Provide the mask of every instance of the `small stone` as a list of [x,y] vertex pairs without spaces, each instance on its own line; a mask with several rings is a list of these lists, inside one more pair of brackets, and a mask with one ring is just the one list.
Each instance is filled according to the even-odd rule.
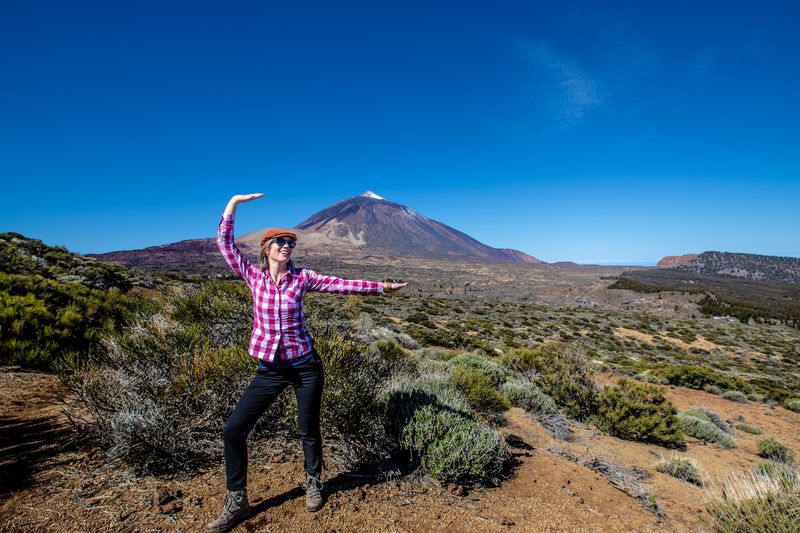
[[515,525],[515,523],[511,518],[507,517],[503,517],[501,521],[501,525],[506,526],[510,526],[508,527]]
[[164,505],[160,507],[161,514],[174,514],[180,512],[183,508],[181,502],[176,500],[173,500]]
[[353,492],[353,498],[354,498],[356,502],[363,502],[366,496],[366,492],[361,488],[355,488]]
[[86,500],[85,501],[85,505],[88,506],[92,506],[100,504],[105,499],[102,497],[93,497]]
[[155,488],[153,494],[153,502],[154,508],[165,504],[174,498],[173,494],[169,487],[164,486],[160,486]]
[[190,505],[194,506],[198,506],[202,505],[202,497],[198,496],[190,496],[187,501]]

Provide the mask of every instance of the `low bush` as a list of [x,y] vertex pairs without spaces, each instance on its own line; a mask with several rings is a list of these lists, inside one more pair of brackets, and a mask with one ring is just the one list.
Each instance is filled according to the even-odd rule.
[[800,507],[800,480],[796,472],[785,471],[779,476],[744,473],[730,476],[722,481],[718,490],[709,499],[708,510],[713,518],[713,528],[720,533],[768,532],[790,532],[797,531],[798,517],[797,511]]
[[[74,422],[115,458],[119,458],[137,471],[160,474],[193,469],[221,459],[224,424],[250,378],[255,374],[256,364],[247,352],[247,335],[234,329],[213,329],[225,324],[237,327],[222,311],[239,290],[207,284],[180,296],[173,296],[163,306],[171,315],[159,313],[138,319],[131,328],[108,338],[100,367],[79,372],[69,383],[79,400],[71,412]],[[398,446],[387,432],[385,390],[395,370],[394,366],[368,352],[367,347],[344,339],[337,331],[317,322],[318,328],[313,333],[317,350],[324,361],[326,385],[322,401],[321,429],[334,449],[331,460],[346,467],[384,456]],[[255,438],[297,438],[296,407],[291,391],[286,390],[259,420],[254,433]]]
[[783,403],[784,407],[792,411],[796,412],[800,412],[800,398],[795,397],[791,398],[787,398]]
[[505,442],[496,431],[459,413],[439,408],[432,403],[415,411],[409,422],[403,430],[403,445],[419,455],[422,466],[427,473],[439,481],[471,484],[497,483],[503,465],[509,456]]
[[697,463],[690,459],[673,458],[669,459],[663,459],[656,468],[657,471],[671,476],[686,482],[692,484],[702,487],[704,484],[702,471]]
[[488,360],[481,356],[473,353],[462,353],[448,360],[452,366],[463,366],[472,369],[478,370],[489,377],[495,387],[500,386],[507,378],[509,374],[507,370],[497,363],[493,361]]
[[736,447],[735,439],[730,435],[712,423],[710,419],[706,416],[691,412],[678,413],[678,417],[685,433],[690,436],[715,445],[721,448],[731,449]]
[[736,424],[736,428],[743,432],[751,434],[758,435],[763,433],[761,429],[754,425],[745,422],[741,422]]
[[730,401],[738,403],[748,403],[749,401],[746,395],[741,392],[732,390],[729,390],[722,393],[721,397]]
[[795,452],[779,441],[775,439],[768,438],[768,439],[758,441],[759,455],[767,459],[782,463],[795,463]]
[[87,435],[108,451],[110,458],[121,460],[137,472],[160,474],[194,469],[220,458],[222,453],[222,431],[227,417],[244,388],[248,378],[254,374],[255,366],[244,347],[215,349],[197,332],[187,332],[161,315],[157,314],[150,318],[139,321],[132,330],[107,340],[103,368],[90,368],[76,374],[67,382],[79,401],[70,406],[70,416],[83,434]]
[[573,440],[574,436],[570,428],[569,422],[559,410],[552,398],[543,393],[535,383],[525,376],[518,378],[509,378],[501,387],[501,392],[509,398],[511,405],[521,408],[529,413],[555,438],[568,441]]
[[677,411],[673,404],[665,398],[661,389],[655,386],[639,384],[622,379],[614,387],[605,387],[597,398],[597,410],[596,423],[599,428],[619,438],[653,443],[665,446],[680,447],[685,445],[681,425],[676,416]]
[[695,389],[702,390],[707,386],[712,386],[722,390],[736,390],[746,393],[752,392],[750,388],[742,379],[715,371],[703,366],[689,365],[681,365],[677,366],[669,366],[658,370],[657,374],[666,380],[670,385],[682,386]]
[[731,434],[733,433],[730,426],[719,414],[712,410],[701,406],[689,410],[686,413],[710,422],[726,433]]
[[549,414],[558,413],[558,409],[553,399],[544,393],[539,388],[534,382],[527,378],[511,378],[502,385],[501,390],[509,399],[512,405],[523,409],[533,414]]
[[541,345],[533,349],[523,348],[513,350],[503,359],[503,363],[513,371],[535,377],[543,392],[553,398],[568,416],[580,419],[586,419],[594,414],[597,389],[593,376],[593,371],[585,354],[580,348],[560,342],[554,342]]
[[456,389],[462,394],[469,405],[474,409],[480,412],[489,414],[502,412],[510,408],[510,400],[495,388],[491,378],[478,369],[457,364],[452,371],[452,381]]

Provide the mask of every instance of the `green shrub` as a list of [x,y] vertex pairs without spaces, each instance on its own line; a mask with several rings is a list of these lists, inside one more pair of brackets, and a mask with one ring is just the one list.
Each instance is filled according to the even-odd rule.
[[686,412],[688,414],[700,418],[713,424],[726,433],[731,434],[733,433],[730,426],[719,414],[712,410],[701,406],[695,407]]
[[687,482],[701,487],[704,485],[703,476],[699,467],[696,462],[690,459],[670,458],[672,459],[663,459],[656,468],[657,471]]
[[498,413],[510,409],[510,401],[506,397],[495,389],[491,378],[478,369],[467,367],[463,365],[458,365],[453,368],[452,379],[455,388],[460,391],[470,406],[477,411],[487,413]]
[[797,511],[800,507],[800,482],[796,472],[783,472],[779,479],[771,475],[744,473],[729,477],[722,481],[719,491],[709,500],[708,509],[713,518],[715,531],[722,533],[777,532],[797,532],[798,516]]
[[504,368],[494,361],[490,361],[479,355],[470,353],[462,353],[448,360],[453,367],[460,365],[470,369],[478,370],[489,377],[495,387],[500,386],[507,378],[509,373]]
[[435,329],[436,325],[431,321],[427,314],[418,311],[410,314],[405,320],[409,322],[418,324],[431,329]]
[[694,413],[690,412],[678,413],[678,417],[685,433],[688,435],[713,444],[719,447],[728,449],[736,447],[736,443],[733,437],[716,426],[706,417],[701,417]]
[[499,434],[494,430],[474,420],[469,419],[458,413],[438,409],[433,405],[428,405],[416,411],[403,432],[403,443],[405,447],[420,454],[422,467],[432,476],[442,482],[475,483],[496,483],[504,463],[508,457],[507,446]]
[[557,413],[558,409],[553,399],[541,391],[535,383],[526,378],[510,378],[501,387],[501,391],[508,397],[512,405],[523,409],[533,414],[550,414]]
[[677,411],[673,404],[665,398],[661,389],[655,386],[639,384],[622,379],[614,387],[605,387],[597,398],[597,414],[596,421],[599,428],[619,438],[654,443],[659,445],[680,447],[685,445],[681,426],[676,416]]
[[595,411],[595,400],[597,393],[597,387],[594,381],[593,372],[583,351],[577,347],[561,343],[547,343],[532,349],[523,348],[514,350],[504,359],[504,364],[513,371],[539,376],[537,380],[543,392],[553,398],[568,416],[583,419],[590,417]]
[[800,412],[800,398],[795,397],[791,398],[787,398],[783,403],[784,407],[792,411],[796,412]]
[[759,455],[763,457],[777,462],[786,463],[795,463],[795,452],[779,441],[775,439],[768,438],[758,442],[759,451]]
[[748,399],[746,395],[741,392],[732,390],[729,390],[724,392],[721,396],[725,399],[738,403],[748,403]]
[[102,337],[126,325],[134,312],[149,307],[143,299],[133,294],[123,294],[116,288],[105,290],[89,287],[77,282],[63,283],[37,275],[6,274],[0,272],[0,364],[12,364],[41,369],[65,369],[72,367],[82,368],[89,361],[91,353],[99,349]]
[[761,429],[754,425],[747,423],[741,422],[736,424],[736,428],[744,432],[751,434],[758,435],[763,433]]
[[687,365],[681,365],[677,366],[669,366],[658,370],[658,375],[667,380],[669,384],[679,386],[702,390],[707,386],[713,386],[723,390],[738,390],[745,393],[749,393],[751,391],[749,386],[740,378],[712,370],[703,366]]
[[452,348],[457,348],[463,344],[463,338],[456,332],[447,331],[440,328],[435,329],[424,327],[409,327],[407,331],[416,341],[425,346],[438,346]]

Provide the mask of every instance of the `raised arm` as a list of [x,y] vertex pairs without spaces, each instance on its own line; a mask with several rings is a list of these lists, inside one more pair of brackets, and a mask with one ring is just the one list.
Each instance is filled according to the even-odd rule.
[[254,194],[240,195],[233,196],[226,207],[219,225],[216,239],[217,245],[226,261],[237,274],[240,277],[250,283],[257,269],[250,261],[246,259],[235,244],[234,235],[234,219],[237,205],[263,196],[262,192]]

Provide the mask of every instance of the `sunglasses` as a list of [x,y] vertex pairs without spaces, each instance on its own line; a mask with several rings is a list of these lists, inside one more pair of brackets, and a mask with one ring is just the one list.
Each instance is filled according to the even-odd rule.
[[294,249],[296,245],[297,244],[295,240],[282,238],[276,238],[274,242],[275,242],[278,247],[281,248],[285,245],[288,244],[288,245],[290,249]]

